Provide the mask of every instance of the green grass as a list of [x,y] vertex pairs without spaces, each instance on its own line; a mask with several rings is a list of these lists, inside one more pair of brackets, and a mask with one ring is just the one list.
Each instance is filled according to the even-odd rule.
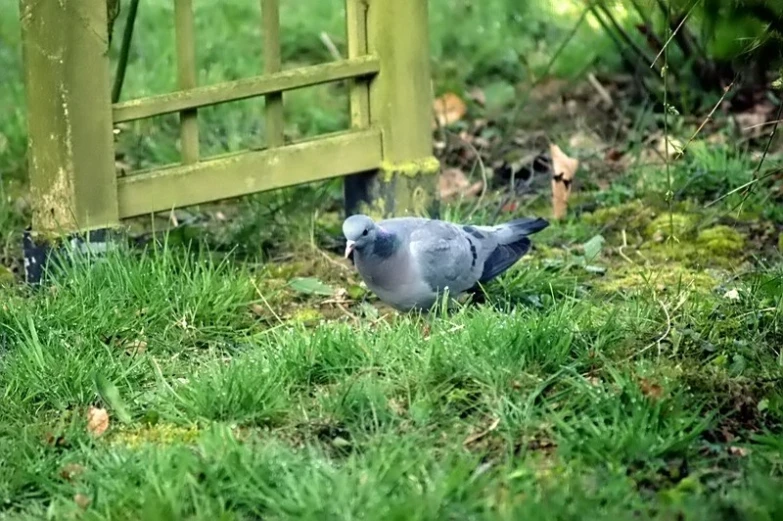
[[[629,234],[647,237],[639,248],[648,263],[631,264],[618,254],[619,232],[612,215],[624,207],[613,205],[554,224],[536,237],[538,249],[488,290],[488,303],[422,317],[384,313],[356,284],[357,276],[305,248],[294,249],[300,259],[266,267],[169,244],[140,251],[120,250],[95,263],[77,260],[37,291],[11,287],[0,291],[0,401],[0,518],[103,519],[515,519],[532,516],[542,519],[777,519],[783,512],[779,491],[783,450],[779,435],[783,417],[782,298],[783,265],[775,255],[754,261],[760,245],[750,245],[742,257],[681,236],[683,256],[661,255],[669,246],[654,241],[644,211],[635,227],[623,220]],[[352,294],[342,310],[321,297],[298,294],[287,282],[297,275],[313,275]],[[107,433],[95,439],[85,425],[89,406],[106,407],[112,419]],[[607,271],[585,269],[579,246],[600,231],[607,239],[601,252],[588,262]],[[714,226],[708,214],[682,209],[700,227]],[[459,219],[459,205],[449,209]]]

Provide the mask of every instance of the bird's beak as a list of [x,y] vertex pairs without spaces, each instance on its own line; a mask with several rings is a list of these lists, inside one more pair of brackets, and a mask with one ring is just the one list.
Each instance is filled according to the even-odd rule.
[[355,241],[348,240],[346,243],[345,253],[345,257],[346,259],[349,257],[355,246]]

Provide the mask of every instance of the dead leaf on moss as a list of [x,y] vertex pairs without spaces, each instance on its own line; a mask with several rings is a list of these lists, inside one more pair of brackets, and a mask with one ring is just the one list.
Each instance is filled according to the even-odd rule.
[[579,165],[579,160],[570,157],[563,152],[557,144],[550,144],[550,153],[552,161],[552,193],[553,215],[554,219],[561,219],[566,216],[568,201],[571,193],[573,180]]
[[104,409],[91,406],[88,411],[87,418],[88,421],[87,428],[90,433],[95,436],[100,436],[109,428],[109,419],[108,412]]
[[433,122],[433,128],[444,127],[461,120],[466,113],[467,107],[463,100],[456,94],[449,92],[434,100],[433,107],[437,121]]

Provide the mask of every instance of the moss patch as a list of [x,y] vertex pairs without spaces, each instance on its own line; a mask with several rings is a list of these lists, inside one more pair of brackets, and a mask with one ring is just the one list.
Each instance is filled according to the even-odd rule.
[[650,239],[660,242],[667,237],[672,236],[680,240],[692,238],[699,220],[697,215],[681,213],[664,213],[655,218],[645,227],[645,236]]
[[700,249],[705,250],[712,254],[726,257],[735,255],[740,253],[744,250],[745,242],[744,237],[736,230],[728,226],[723,225],[719,225],[701,231],[698,235],[696,242]]
[[199,434],[199,430],[194,426],[185,427],[164,423],[135,428],[131,430],[120,430],[111,436],[110,441],[115,444],[125,445],[132,448],[136,448],[142,445],[147,444],[165,445],[177,443],[183,443],[187,444],[195,442]]
[[655,211],[652,207],[645,206],[643,202],[636,200],[624,204],[596,210],[592,213],[584,214],[583,219],[589,224],[603,226],[610,230],[620,231],[621,229],[632,230],[644,230],[651,222],[655,216]]
[[596,280],[595,289],[600,292],[609,294],[618,293],[637,293],[651,290],[676,293],[682,290],[709,293],[723,280],[724,275],[721,271],[702,269],[695,269],[676,262],[669,262],[652,271],[648,268],[636,266],[614,270],[614,276]]

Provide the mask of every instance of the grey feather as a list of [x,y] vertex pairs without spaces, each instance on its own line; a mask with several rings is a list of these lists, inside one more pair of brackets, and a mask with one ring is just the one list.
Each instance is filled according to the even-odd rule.
[[531,242],[528,236],[544,229],[549,225],[545,219],[519,219],[495,226],[479,226],[461,225],[440,220],[420,218],[393,218],[374,223],[367,216],[353,216],[346,219],[343,228],[346,238],[355,245],[354,258],[357,269],[370,290],[377,294],[381,300],[400,310],[429,309],[446,289],[454,297],[502,274],[529,250]]

